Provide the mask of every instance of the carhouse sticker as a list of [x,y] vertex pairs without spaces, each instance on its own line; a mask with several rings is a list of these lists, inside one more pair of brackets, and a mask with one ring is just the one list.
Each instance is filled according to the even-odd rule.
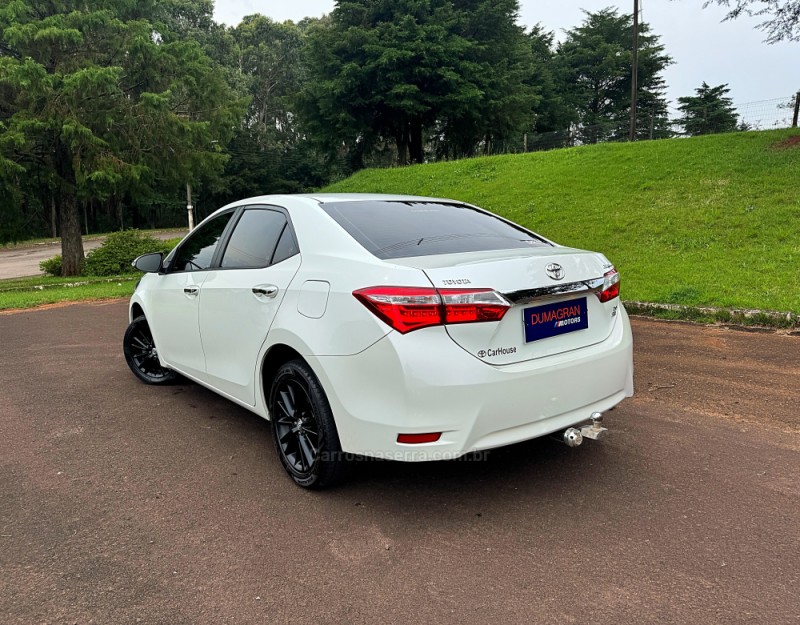
[[588,322],[587,301],[585,297],[580,299],[534,307],[524,308],[523,315],[526,343],[567,333],[588,328]]

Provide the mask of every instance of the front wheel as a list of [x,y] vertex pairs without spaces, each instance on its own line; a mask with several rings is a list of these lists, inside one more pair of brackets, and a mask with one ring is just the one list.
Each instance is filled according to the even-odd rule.
[[331,486],[342,481],[348,472],[349,464],[343,456],[332,412],[323,389],[312,370],[302,360],[293,360],[282,366],[278,371],[271,386],[269,406],[274,441],[281,462],[290,477],[300,486],[312,489],[319,489]]
[[126,361],[132,372],[142,381],[147,384],[164,384],[174,381],[178,375],[175,371],[161,366],[155,344],[146,318],[142,315],[135,318],[130,324],[125,333],[123,341],[123,350]]

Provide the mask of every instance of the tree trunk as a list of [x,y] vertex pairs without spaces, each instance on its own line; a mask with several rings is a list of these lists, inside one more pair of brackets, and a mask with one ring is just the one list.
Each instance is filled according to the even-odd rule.
[[407,165],[409,163],[408,156],[408,134],[405,127],[395,135],[398,157],[398,165],[403,166]]
[[80,274],[84,258],[81,228],[81,213],[76,194],[76,182],[73,167],[73,156],[67,146],[58,139],[55,146],[55,159],[54,164],[62,183],[57,187],[56,191],[59,195],[59,223],[61,232],[62,254],[62,276],[74,276]]
[[54,195],[51,195],[50,202],[50,211],[51,233],[52,238],[58,238],[57,227],[57,211],[55,197]]
[[60,207],[60,216],[62,251],[62,276],[75,276],[80,274],[84,258],[84,252],[82,240],[80,217],[80,209],[75,198],[62,196]]
[[132,227],[138,229],[142,227],[142,220],[139,209],[138,205],[133,199],[130,193],[126,193],[125,196],[126,203],[131,209],[131,215]]
[[419,119],[413,119],[410,125],[409,150],[410,162],[418,164],[424,162],[424,153],[423,136],[422,121]]

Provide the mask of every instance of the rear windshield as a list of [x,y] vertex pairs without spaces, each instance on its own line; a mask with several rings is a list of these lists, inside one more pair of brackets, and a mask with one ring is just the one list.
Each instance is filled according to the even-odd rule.
[[392,259],[419,256],[525,248],[549,244],[523,228],[508,223],[492,215],[471,207],[455,203],[387,201],[324,202],[321,207],[363,247],[380,259]]

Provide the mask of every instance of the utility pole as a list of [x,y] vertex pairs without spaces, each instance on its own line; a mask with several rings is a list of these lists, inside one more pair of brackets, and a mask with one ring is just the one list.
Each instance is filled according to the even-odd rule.
[[634,0],[633,23],[632,69],[631,74],[632,81],[631,92],[630,127],[629,140],[634,142],[636,138],[637,99],[638,85],[638,62],[639,50],[638,41],[639,19],[639,0]]
[[186,185],[187,201],[188,224],[188,228],[190,232],[194,229],[194,208],[192,204],[192,191],[191,184],[187,181]]

